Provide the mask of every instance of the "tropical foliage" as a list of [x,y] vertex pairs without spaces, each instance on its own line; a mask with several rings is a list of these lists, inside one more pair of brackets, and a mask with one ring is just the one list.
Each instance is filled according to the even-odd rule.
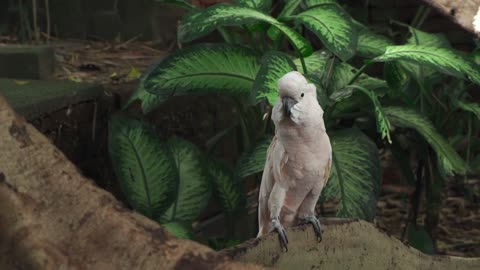
[[[173,96],[217,94],[229,96],[235,101],[242,114],[237,122],[242,133],[239,144],[243,153],[238,159],[235,168],[231,168],[203,152],[196,146],[178,138],[163,142],[155,138],[155,132],[147,123],[123,115],[112,118],[110,126],[110,151],[118,178],[129,201],[136,210],[164,224],[182,237],[190,237],[189,226],[205,207],[211,195],[215,195],[226,213],[231,215],[245,206],[245,195],[241,179],[263,171],[266,153],[273,131],[268,109],[277,101],[277,80],[287,72],[297,69],[317,86],[319,101],[325,112],[324,117],[333,148],[333,163],[331,177],[323,193],[325,198],[339,201],[338,216],[359,218],[372,221],[375,216],[376,203],[381,187],[379,147],[390,149],[398,159],[405,176],[410,182],[427,181],[438,187],[444,182],[434,177],[454,174],[463,175],[473,170],[468,161],[477,160],[472,149],[463,150],[458,147],[459,137],[469,139],[478,129],[479,105],[471,101],[467,91],[471,83],[480,85],[480,68],[470,55],[452,49],[444,37],[408,27],[408,38],[399,46],[389,38],[373,32],[350,16],[341,5],[332,0],[287,0],[277,18],[270,16],[271,1],[251,0],[238,0],[231,4],[218,4],[205,9],[200,9],[180,0],[169,1],[178,4],[189,10],[178,27],[178,42],[187,43],[216,31],[222,35],[224,42],[209,44],[186,45],[163,60],[144,76],[140,86],[127,105],[138,99],[145,114],[161,106]],[[314,50],[308,40],[302,36],[303,30],[313,32],[324,46]],[[422,165],[414,170],[403,158],[406,152],[415,154]],[[371,65],[383,65],[383,75],[374,77],[366,73]],[[431,188],[433,192],[427,192],[427,201],[432,202],[438,197]],[[467,123],[457,120],[466,115]]]

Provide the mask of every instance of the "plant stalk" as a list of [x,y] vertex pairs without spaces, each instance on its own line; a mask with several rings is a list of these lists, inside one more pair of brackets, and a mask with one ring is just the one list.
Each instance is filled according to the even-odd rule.
[[37,2],[36,0],[32,0],[32,8],[33,18],[33,22],[35,37],[36,42],[39,42],[40,38],[40,34],[38,26],[37,13]]
[[328,68],[325,79],[324,80],[324,86],[323,86],[328,96],[329,95],[331,94],[328,87],[329,87],[330,83],[331,75],[332,77],[334,67],[336,63],[337,57],[333,55],[332,59]]
[[[467,140],[466,159],[467,168],[471,167],[470,166],[471,139],[472,137],[472,116],[471,113],[468,117],[467,134]],[[468,176],[468,169],[464,176],[464,184],[466,183]]]
[[347,84],[347,86],[348,86],[354,83],[364,72],[368,66],[369,66],[374,63],[372,60],[366,60],[364,64],[355,74]]
[[298,50],[297,50],[299,54],[299,57],[301,62],[304,75],[308,75],[308,73],[305,61],[304,62],[304,58]]
[[47,42],[51,41],[50,40],[51,32],[51,24],[50,9],[49,0],[45,0],[46,17],[47,29]]

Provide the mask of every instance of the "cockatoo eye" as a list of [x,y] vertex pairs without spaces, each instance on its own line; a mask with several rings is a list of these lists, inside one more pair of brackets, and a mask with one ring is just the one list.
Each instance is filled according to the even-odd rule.
[[301,93],[301,97],[304,97],[304,93]]

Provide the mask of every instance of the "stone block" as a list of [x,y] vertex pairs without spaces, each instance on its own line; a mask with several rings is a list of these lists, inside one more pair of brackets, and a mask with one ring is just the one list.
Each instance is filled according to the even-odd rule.
[[44,45],[40,46],[20,46],[8,45],[6,46],[0,46],[0,77],[23,79],[48,79],[53,76],[55,59],[54,58],[54,51],[52,47]]
[[0,79],[0,95],[4,96],[12,107],[19,113],[27,119],[34,119],[46,114],[54,112],[63,108],[90,100],[98,99],[103,93],[103,89],[100,85],[77,83],[66,81],[38,81],[34,80],[28,81],[22,81],[10,79]]

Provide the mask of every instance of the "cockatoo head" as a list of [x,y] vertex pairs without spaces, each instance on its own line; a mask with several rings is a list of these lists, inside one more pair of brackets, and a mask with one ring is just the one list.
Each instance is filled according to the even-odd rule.
[[279,88],[279,95],[283,105],[284,114],[289,117],[291,116],[293,106],[309,103],[313,101],[318,104],[316,98],[317,98],[316,91],[316,87],[312,84],[308,83],[306,79],[299,71],[293,71],[286,74],[278,80]]

